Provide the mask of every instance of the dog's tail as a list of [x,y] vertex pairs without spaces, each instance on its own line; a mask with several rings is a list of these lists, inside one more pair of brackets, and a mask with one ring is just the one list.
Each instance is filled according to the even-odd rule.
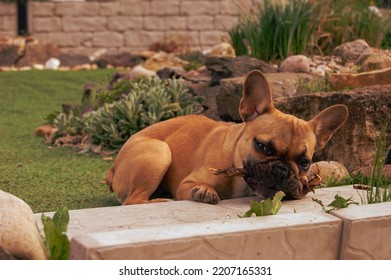
[[110,191],[113,192],[112,183],[113,178],[114,174],[114,167],[111,167],[107,172],[105,178],[105,182],[109,187]]

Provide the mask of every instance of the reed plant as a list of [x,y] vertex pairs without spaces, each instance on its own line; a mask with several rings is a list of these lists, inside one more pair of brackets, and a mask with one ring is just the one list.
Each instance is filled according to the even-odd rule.
[[358,39],[363,39],[372,47],[388,47],[387,35],[391,28],[391,24],[388,18],[371,9],[369,0],[348,0],[344,1],[336,0],[317,1],[293,0],[284,2],[267,0],[262,0],[256,5],[254,13],[249,14],[242,11],[237,25],[227,31],[237,55],[248,55],[266,61],[278,61],[295,54],[317,54],[326,55],[331,54],[334,48],[340,44]]
[[242,12],[238,24],[230,30],[228,32],[237,55],[248,55],[262,60],[269,61],[282,60],[291,55],[306,53],[318,22],[315,11],[318,5],[308,1],[298,0],[292,0],[283,5],[269,1],[258,2],[254,16]]

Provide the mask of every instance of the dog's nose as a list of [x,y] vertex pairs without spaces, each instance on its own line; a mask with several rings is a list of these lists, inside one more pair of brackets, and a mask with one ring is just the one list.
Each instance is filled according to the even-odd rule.
[[281,164],[277,164],[279,165],[274,166],[271,173],[272,175],[276,180],[277,181],[283,180],[288,178],[290,171],[290,170],[287,165]]

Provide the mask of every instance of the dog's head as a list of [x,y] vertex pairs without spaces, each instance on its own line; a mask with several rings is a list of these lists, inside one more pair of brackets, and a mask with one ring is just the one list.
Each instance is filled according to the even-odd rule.
[[247,77],[244,83],[243,94],[240,104],[240,115],[246,126],[241,139],[238,144],[238,151],[247,173],[244,179],[255,194],[264,198],[273,197],[277,191],[283,191],[289,198],[302,198],[310,190],[303,183],[303,179],[309,169],[315,151],[323,147],[335,131],[343,125],[348,115],[347,107],[343,105],[334,105],[324,110],[311,120],[307,122],[292,115],[282,113],[274,107],[270,88],[266,78],[258,71],[252,71]]

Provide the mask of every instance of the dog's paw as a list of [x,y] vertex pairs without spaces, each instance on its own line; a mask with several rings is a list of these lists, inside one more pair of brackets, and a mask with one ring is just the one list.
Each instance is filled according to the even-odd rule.
[[190,194],[193,201],[195,201],[212,204],[217,204],[220,199],[220,198],[215,190],[215,189],[208,185],[198,185],[194,187],[191,190]]

